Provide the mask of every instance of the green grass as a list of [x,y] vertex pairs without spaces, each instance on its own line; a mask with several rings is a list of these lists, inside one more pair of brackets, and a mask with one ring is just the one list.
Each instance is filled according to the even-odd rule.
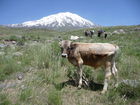
[[62,105],[61,95],[59,91],[55,90],[51,90],[48,94],[48,104],[51,105]]
[[28,88],[23,90],[22,89],[20,96],[20,100],[23,101],[24,101],[28,102],[29,101],[32,94],[32,90]]
[[[0,56],[0,83],[5,83],[5,81],[15,81],[18,79],[14,76],[18,72],[23,72],[25,76],[24,75],[24,79],[19,82],[17,86],[11,88],[5,89],[0,89],[0,105],[7,105],[11,104],[18,105],[19,103],[23,105],[27,105],[27,103],[31,105],[95,105],[113,105],[111,104],[118,105],[133,105],[131,104],[140,105],[140,94],[139,96],[140,87],[135,88],[124,85],[120,86],[116,89],[111,85],[108,92],[103,95],[100,94],[100,90],[96,91],[88,88],[82,88],[81,90],[77,90],[77,87],[72,85],[71,83],[67,84],[66,81],[75,76],[76,68],[67,61],[69,60],[61,58],[61,54],[58,42],[58,36],[60,36],[64,39],[69,39],[71,35],[76,35],[85,38],[78,40],[81,42],[100,42],[117,44],[121,48],[117,56],[116,63],[119,73],[119,82],[126,79],[135,80],[140,80],[140,74],[139,70],[140,66],[140,31],[133,31],[134,28],[140,26],[118,26],[116,27],[102,27],[107,31],[112,32],[117,29],[123,29],[128,32],[124,34],[112,35],[108,35],[107,39],[101,38],[96,37],[98,36],[93,36],[93,38],[84,37],[84,29],[72,31],[62,32],[53,31],[45,29],[40,29],[32,28],[34,29],[16,28],[10,28],[0,27],[0,43],[3,43],[2,39],[10,40],[14,40],[25,44],[22,46],[18,46],[12,47],[0,48],[0,52],[4,52],[6,54]],[[94,70],[90,67],[84,66],[84,72],[89,80],[93,80],[97,83],[103,83],[104,77],[103,70],[101,69]],[[23,54],[20,56],[16,56],[12,55],[16,52],[20,52]],[[13,98],[15,95],[16,99]],[[53,42],[48,42],[51,40]],[[99,28],[94,29],[98,30]],[[20,87],[24,86],[24,88]]]
[[7,94],[0,94],[0,105],[11,105],[11,101],[7,98]]

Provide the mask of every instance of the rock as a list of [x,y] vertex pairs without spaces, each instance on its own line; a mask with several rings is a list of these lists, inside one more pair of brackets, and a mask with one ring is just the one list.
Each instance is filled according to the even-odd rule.
[[16,44],[17,42],[16,41],[12,41],[12,44]]
[[19,61],[16,63],[20,65],[22,63]]
[[3,82],[5,83],[0,83],[0,89],[7,88],[15,87],[16,85],[15,81],[14,83],[12,82]]
[[112,35],[113,34],[124,34],[126,32],[122,29],[120,29],[113,31]]
[[16,52],[12,54],[14,55],[12,56],[22,56],[24,54],[20,52]]
[[6,89],[7,88],[15,87],[16,85],[16,83],[10,82],[6,85]]
[[117,30],[119,31],[119,32],[124,34],[126,32],[122,29]]
[[120,34],[116,29],[112,34]]
[[136,87],[140,86],[140,81],[138,80],[132,80],[126,79],[128,80],[123,80],[118,84],[124,84],[129,86],[132,87],[136,88]]
[[77,36],[71,36],[70,39],[73,40],[78,40],[80,38]]
[[6,86],[6,84],[2,83],[0,85],[0,89],[3,88],[7,87]]
[[5,44],[0,44],[0,48],[3,48],[8,46]]
[[17,75],[17,79],[20,80],[22,80],[24,78],[24,74],[22,73],[18,73]]
[[136,27],[135,29],[134,27],[134,31],[140,31],[140,27]]

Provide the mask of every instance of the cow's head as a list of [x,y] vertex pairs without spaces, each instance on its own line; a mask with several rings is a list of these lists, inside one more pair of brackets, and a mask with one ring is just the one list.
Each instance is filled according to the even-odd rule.
[[70,49],[71,49],[71,43],[73,42],[66,40],[62,40],[64,41],[59,42],[61,49],[61,56],[64,57],[68,57]]

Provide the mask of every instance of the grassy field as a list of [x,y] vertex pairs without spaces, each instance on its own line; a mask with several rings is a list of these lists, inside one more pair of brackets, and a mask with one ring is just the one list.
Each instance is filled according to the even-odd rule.
[[[0,105],[140,105],[140,85],[137,85],[137,87],[129,86],[131,85],[121,84],[118,88],[114,88],[111,82],[108,92],[104,94],[100,94],[101,90],[95,86],[88,88],[83,88],[79,90],[77,88],[69,79],[75,75],[76,68],[71,65],[66,59],[61,58],[60,49],[58,43],[59,42],[58,37],[59,35],[63,39],[69,39],[71,35],[76,35],[80,37],[79,42],[106,42],[116,44],[121,48],[117,56],[116,63],[119,73],[119,81],[128,80],[135,80],[140,83],[140,74],[139,70],[140,66],[140,30],[137,30],[140,26],[117,26],[115,27],[101,27],[108,32],[112,32],[115,30],[122,29],[126,32],[124,33],[108,35],[107,39],[97,37],[97,35],[93,36],[93,38],[85,37],[83,33],[84,29],[72,31],[58,32],[45,29],[34,29],[12,28],[0,27],[0,45],[3,45],[5,39],[8,43],[15,40],[17,44],[10,44],[5,47],[0,47]],[[97,83],[102,84],[104,79],[104,75],[102,69],[94,70],[90,67],[84,67],[84,72],[89,80],[92,80]],[[21,74],[22,78],[18,79]],[[100,28],[95,28],[96,31]]]

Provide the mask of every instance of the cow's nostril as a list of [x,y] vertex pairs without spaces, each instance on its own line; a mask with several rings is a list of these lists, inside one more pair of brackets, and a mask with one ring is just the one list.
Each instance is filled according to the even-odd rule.
[[63,55],[61,56],[65,58],[67,56]]
[[61,56],[63,57],[67,57],[67,54],[62,54]]

